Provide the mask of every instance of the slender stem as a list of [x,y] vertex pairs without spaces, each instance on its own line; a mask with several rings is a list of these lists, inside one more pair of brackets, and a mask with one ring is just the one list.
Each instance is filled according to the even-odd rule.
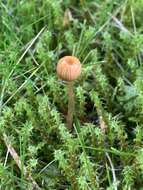
[[73,82],[69,81],[71,82],[68,82],[68,106],[67,121],[67,126],[70,130],[72,128],[73,120],[74,106],[74,97],[73,86]]

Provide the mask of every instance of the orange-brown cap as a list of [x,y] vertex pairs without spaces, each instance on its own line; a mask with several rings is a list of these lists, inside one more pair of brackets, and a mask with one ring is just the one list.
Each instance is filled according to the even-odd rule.
[[73,56],[64,56],[64,57],[60,59],[57,65],[57,73],[60,79],[61,78],[63,80],[68,81],[72,81],[78,78],[81,72],[81,65],[79,59]]

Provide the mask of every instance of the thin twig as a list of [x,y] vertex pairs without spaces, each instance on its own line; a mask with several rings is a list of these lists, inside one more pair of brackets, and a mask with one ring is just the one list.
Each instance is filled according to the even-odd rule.
[[[16,151],[12,146],[6,134],[4,133],[3,135],[3,139],[8,150],[8,151],[14,160],[16,164],[19,168],[21,171],[22,169],[22,164],[19,156]],[[32,181],[33,187],[33,189],[40,189],[40,188],[36,182],[32,177],[27,170],[27,169],[24,165],[23,167],[24,175],[28,180]]]
[[9,153],[9,149],[7,149],[7,151],[4,163],[4,168],[6,165]]
[[114,166],[110,157],[108,153],[106,152],[105,154],[110,164],[113,178],[113,185],[115,190],[119,189],[117,187],[117,181],[115,171]]
[[123,24],[119,19],[110,13],[107,14],[110,15],[113,20],[116,24],[117,27],[124,32],[127,33],[132,36],[132,34]]
[[[110,164],[113,178],[113,185],[115,190],[118,190],[118,187],[116,186],[118,186],[115,172],[114,166],[110,157],[108,153],[109,152],[105,152],[105,154]],[[100,127],[103,133],[104,135],[106,131],[106,130],[108,127],[104,120],[103,121],[103,117],[102,114],[100,110],[97,110],[98,115],[99,117],[99,121]],[[105,145],[106,147],[106,144]]]

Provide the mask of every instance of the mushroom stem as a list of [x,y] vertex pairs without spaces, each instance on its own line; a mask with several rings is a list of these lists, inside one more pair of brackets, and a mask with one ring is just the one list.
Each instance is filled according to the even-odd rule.
[[67,126],[70,130],[72,127],[73,120],[74,106],[74,96],[73,87],[73,83],[74,82],[70,81],[68,83],[68,106],[67,121]]

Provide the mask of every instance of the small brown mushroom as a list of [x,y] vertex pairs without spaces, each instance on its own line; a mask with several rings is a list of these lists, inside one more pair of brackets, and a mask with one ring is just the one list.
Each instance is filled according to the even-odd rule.
[[59,77],[60,78],[66,81],[72,81],[76,79],[77,79],[81,72],[81,65],[79,59],[73,56],[66,56],[62,58],[61,58],[58,63],[57,68],[57,73]]
[[67,121],[67,125],[70,130],[72,127],[73,120],[74,106],[74,98],[73,85],[73,81],[77,79],[79,76],[81,72],[81,65],[79,59],[73,56],[66,56],[62,58],[61,58],[58,63],[57,66],[57,73],[60,79],[64,80],[68,82],[68,108]]

